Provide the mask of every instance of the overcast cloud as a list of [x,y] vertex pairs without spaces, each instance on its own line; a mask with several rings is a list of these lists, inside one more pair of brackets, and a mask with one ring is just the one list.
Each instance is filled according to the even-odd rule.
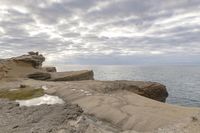
[[2,58],[24,54],[29,51],[39,51],[47,57],[47,64],[55,63],[94,64],[109,64],[166,63],[200,63],[200,0],[0,0],[0,58]]

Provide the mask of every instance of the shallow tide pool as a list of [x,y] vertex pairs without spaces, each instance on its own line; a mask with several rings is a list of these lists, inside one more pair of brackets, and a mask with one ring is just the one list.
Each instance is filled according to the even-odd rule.
[[16,100],[16,103],[17,101],[20,105],[21,106],[35,106],[43,104],[52,104],[50,105],[55,104],[63,104],[64,102],[62,99],[57,96],[55,96],[44,94],[46,95],[44,95],[40,97],[35,98],[26,100]]

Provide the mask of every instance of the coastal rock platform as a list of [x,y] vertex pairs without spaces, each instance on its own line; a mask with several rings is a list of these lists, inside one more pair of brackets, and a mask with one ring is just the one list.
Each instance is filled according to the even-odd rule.
[[145,81],[128,81],[124,80],[112,81],[102,81],[94,80],[93,70],[86,70],[67,72],[57,72],[52,67],[50,71],[43,68],[42,63],[45,59],[43,56],[36,52],[29,52],[29,54],[18,57],[0,60],[0,90],[6,90],[11,91],[16,88],[28,86],[32,88],[45,88],[44,90],[45,94],[58,96],[65,101],[65,104],[56,105],[43,105],[27,107],[18,105],[15,101],[0,99],[0,132],[13,133],[11,132],[21,133],[29,131],[36,133],[44,133],[48,132],[55,133],[184,133],[198,133],[200,130],[200,108],[195,108],[183,107],[164,103],[168,95],[166,87],[160,83]]

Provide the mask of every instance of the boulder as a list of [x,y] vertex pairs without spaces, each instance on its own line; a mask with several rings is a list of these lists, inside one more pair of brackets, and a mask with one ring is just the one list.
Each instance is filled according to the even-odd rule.
[[48,80],[51,81],[71,81],[86,80],[92,80],[94,79],[93,75],[94,77],[94,74],[92,70],[80,70],[82,71],[77,71],[61,72],[51,73],[51,79]]
[[43,70],[47,72],[57,72],[56,67],[42,67],[42,71]]
[[36,73],[28,74],[27,77],[29,78],[37,80],[46,80],[51,78],[51,74],[42,72],[34,72]]
[[152,82],[138,81],[115,81],[125,85],[123,89],[134,92],[135,93],[148,98],[159,101],[164,102],[165,102],[167,97],[168,97],[168,93],[166,87],[166,86],[156,82]]

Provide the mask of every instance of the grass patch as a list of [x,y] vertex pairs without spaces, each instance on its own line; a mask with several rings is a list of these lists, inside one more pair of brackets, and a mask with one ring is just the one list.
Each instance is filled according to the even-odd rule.
[[36,89],[32,88],[18,88],[15,90],[10,90],[6,89],[0,90],[0,98],[2,98],[12,100],[25,100],[34,98],[39,97],[44,95],[44,90],[41,88]]

